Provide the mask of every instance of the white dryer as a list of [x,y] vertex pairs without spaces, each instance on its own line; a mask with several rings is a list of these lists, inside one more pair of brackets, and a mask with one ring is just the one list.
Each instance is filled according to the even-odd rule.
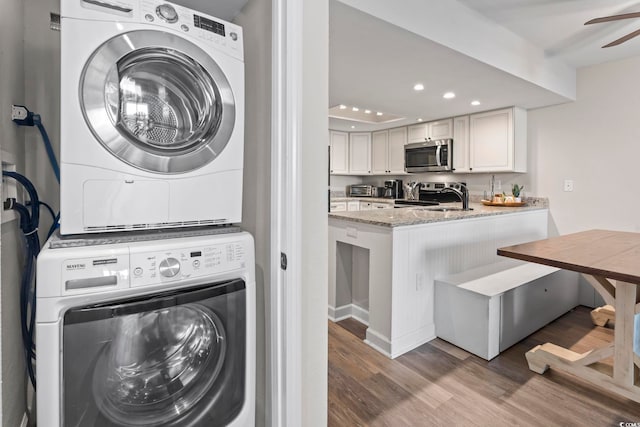
[[237,223],[241,221],[244,133],[244,70],[242,29],[238,26],[165,1],[149,0],[66,0],[61,2],[61,231],[63,235],[73,234]]
[[123,233],[111,239],[67,240],[54,236],[46,244],[37,261],[37,309],[36,318],[37,368],[37,425],[49,427],[74,426],[125,427],[208,427],[225,426],[246,427],[255,425],[255,284],[253,239],[248,233],[238,232],[214,235],[195,229],[187,231],[139,236],[135,233]]

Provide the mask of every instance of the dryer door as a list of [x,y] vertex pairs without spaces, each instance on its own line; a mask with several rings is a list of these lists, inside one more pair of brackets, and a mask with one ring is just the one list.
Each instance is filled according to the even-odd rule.
[[190,41],[167,32],[141,30],[124,33],[107,41],[94,52],[83,69],[80,85],[80,102],[84,117],[94,135],[107,150],[123,161],[142,170],[168,174],[189,172],[210,163],[223,151],[233,131],[235,122],[235,103],[232,89],[223,71],[210,55]]
[[245,400],[246,352],[246,294],[244,281],[239,279],[187,290],[177,291],[154,296],[72,309],[65,314],[63,328],[63,364],[62,368],[63,426],[85,426],[213,427],[227,425],[239,414]]

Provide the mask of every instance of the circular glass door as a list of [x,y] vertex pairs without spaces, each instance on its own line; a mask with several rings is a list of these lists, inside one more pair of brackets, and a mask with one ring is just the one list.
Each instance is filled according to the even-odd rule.
[[96,50],[84,68],[80,85],[80,102],[85,119],[94,135],[107,150],[126,163],[143,170],[162,173],[182,173],[197,169],[213,161],[227,145],[235,123],[235,103],[229,83],[219,66],[206,52],[185,39],[163,32],[143,30],[124,33],[109,40]]
[[226,352],[226,338],[222,322],[214,312],[199,304],[187,304],[144,313],[134,314],[121,317],[114,324],[113,341],[100,356],[94,374],[93,391],[103,415],[115,424],[125,426],[156,426],[169,422],[194,408],[217,379],[223,364]]

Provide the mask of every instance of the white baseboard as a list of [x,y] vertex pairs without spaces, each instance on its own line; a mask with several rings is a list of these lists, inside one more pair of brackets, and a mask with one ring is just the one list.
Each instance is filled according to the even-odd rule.
[[349,318],[353,318],[364,324],[368,326],[369,324],[369,312],[363,308],[358,306],[354,304],[349,304],[336,308],[328,305],[328,316],[330,320],[334,322],[338,322]]
[[366,336],[365,343],[392,359],[418,347],[423,344],[436,338],[434,325],[430,325],[414,331],[395,340],[391,341],[383,335],[373,330],[369,327],[366,332]]

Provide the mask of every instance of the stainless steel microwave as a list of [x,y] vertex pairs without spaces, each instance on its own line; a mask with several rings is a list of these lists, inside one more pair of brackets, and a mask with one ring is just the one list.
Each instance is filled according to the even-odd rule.
[[452,170],[453,139],[443,139],[409,144],[405,145],[405,168],[406,172],[412,172],[416,173],[423,172],[448,171]]

